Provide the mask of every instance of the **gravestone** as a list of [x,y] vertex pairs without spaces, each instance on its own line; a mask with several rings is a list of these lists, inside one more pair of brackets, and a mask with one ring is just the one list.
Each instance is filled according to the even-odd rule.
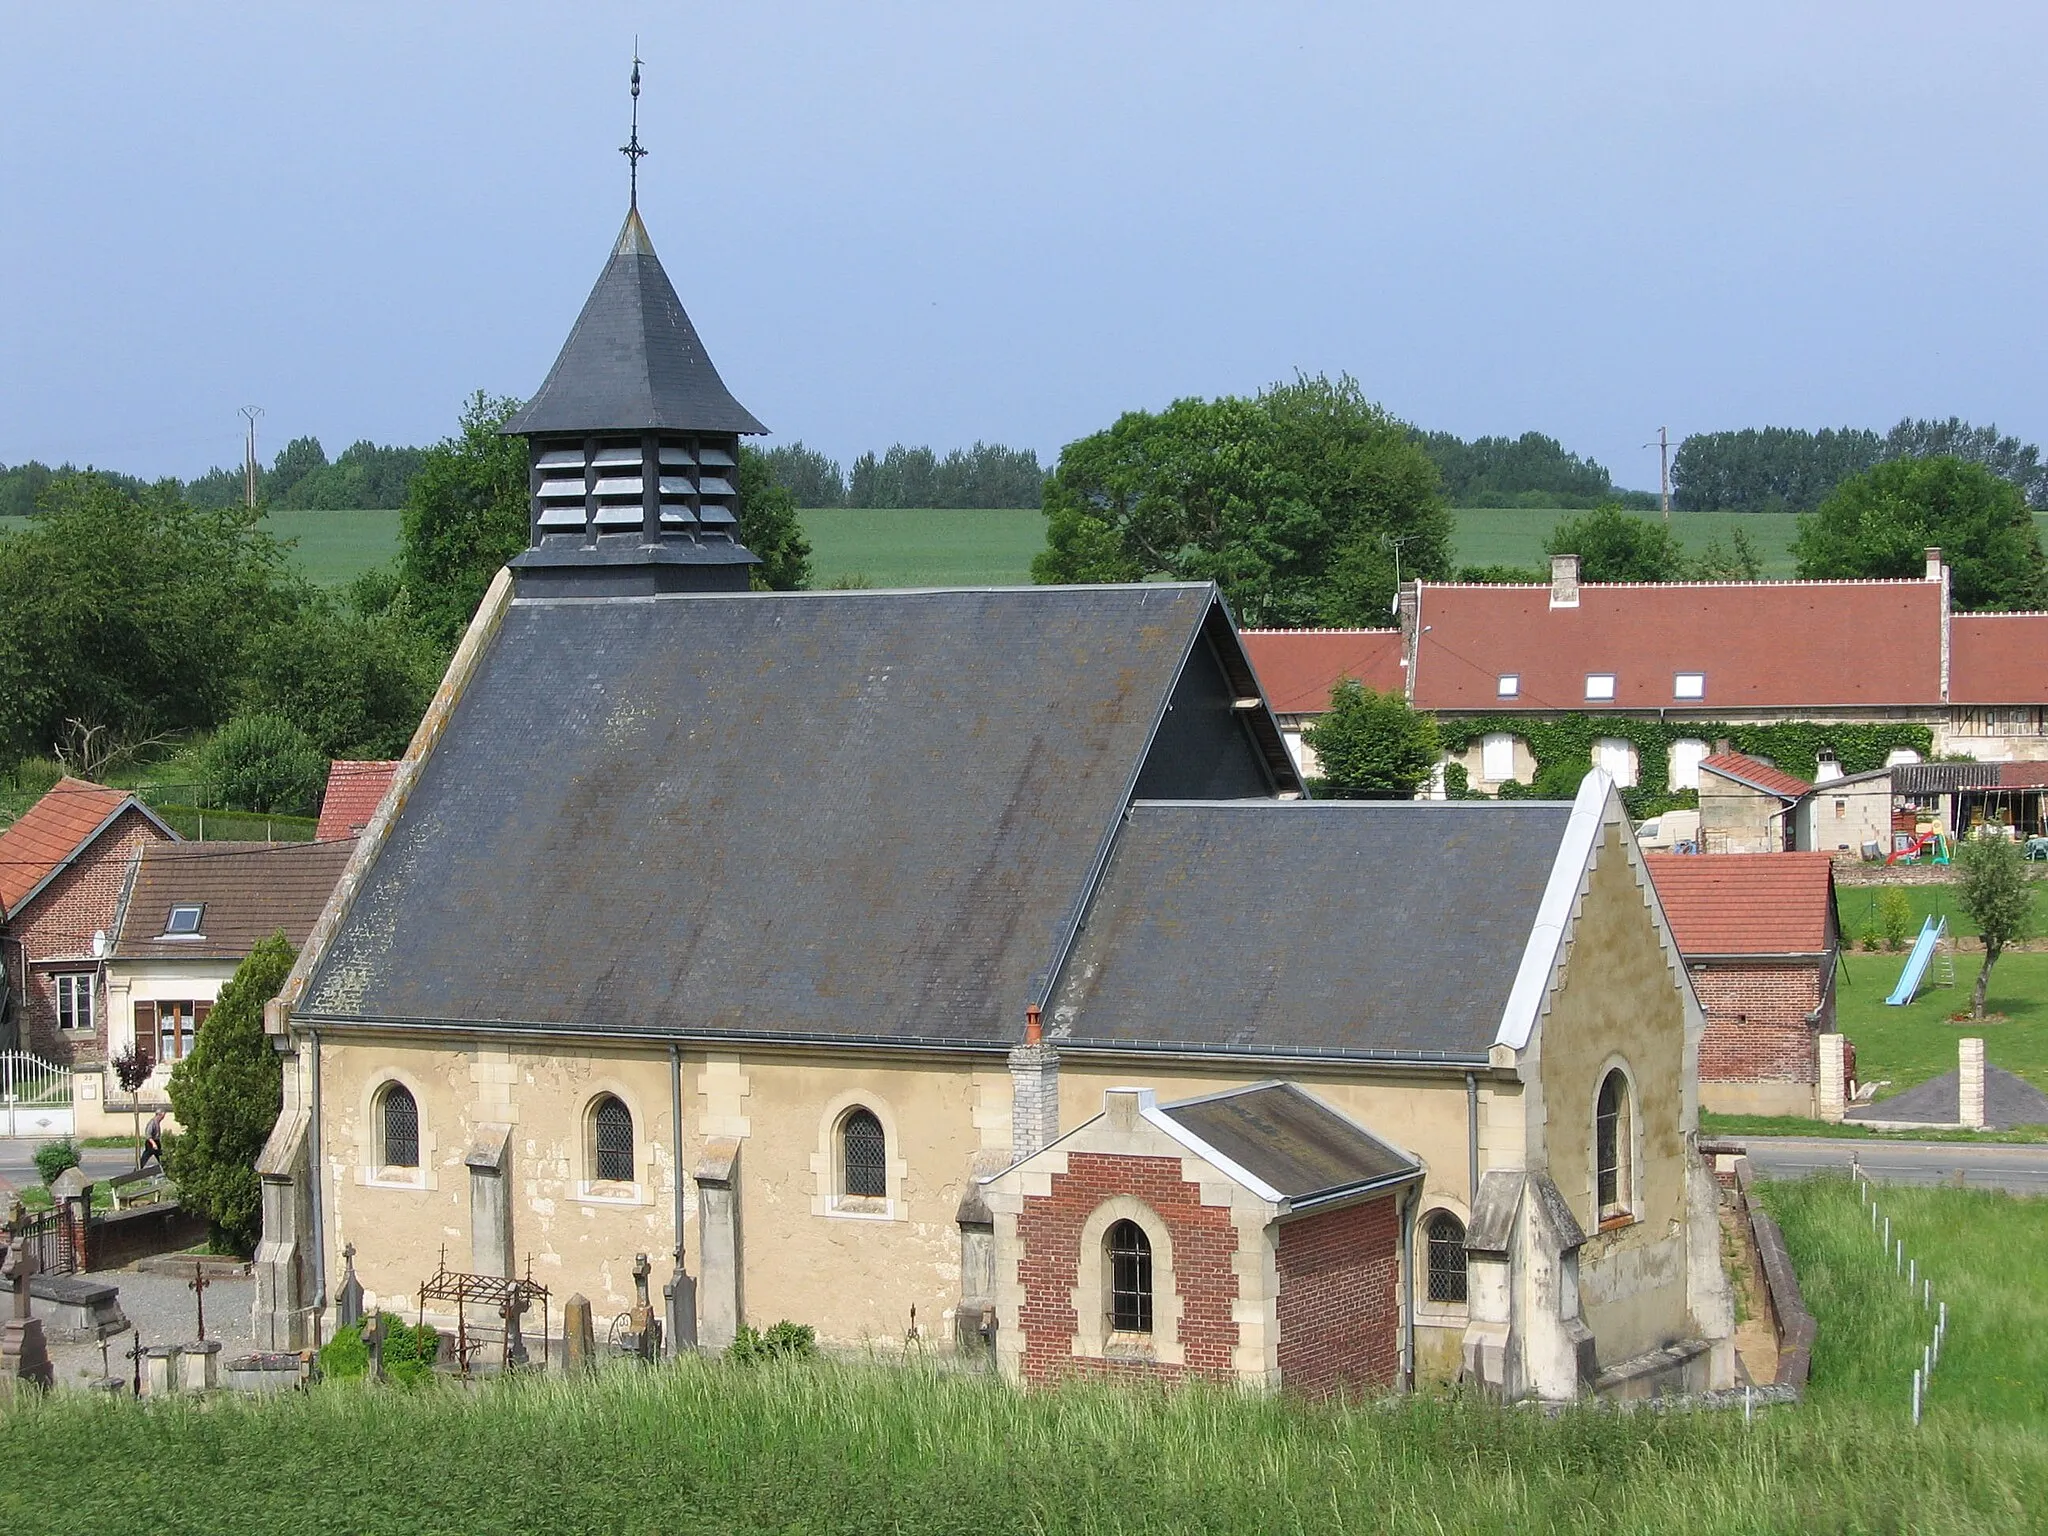
[[345,1245],[343,1252],[345,1272],[337,1297],[337,1325],[342,1329],[361,1322],[363,1315],[364,1292],[353,1266],[355,1247],[351,1242]]
[[[9,1401],[26,1386],[48,1391],[54,1385],[54,1370],[49,1357],[42,1322],[31,1315],[31,1283],[38,1270],[36,1255],[24,1245],[16,1242],[8,1256],[4,1272],[13,1284],[14,1299],[13,1316],[0,1331],[0,1396]],[[16,1230],[22,1224],[17,1217]]]
[[569,1297],[564,1305],[563,1318],[563,1359],[565,1371],[573,1372],[590,1369],[595,1363],[595,1342],[591,1303],[580,1292]]

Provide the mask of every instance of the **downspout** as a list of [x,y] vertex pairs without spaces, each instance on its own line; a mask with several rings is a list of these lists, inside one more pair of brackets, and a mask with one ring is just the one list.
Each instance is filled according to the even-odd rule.
[[1400,1230],[1401,1312],[1400,1329],[1400,1373],[1405,1390],[1413,1391],[1415,1386],[1415,1334],[1413,1225],[1420,1194],[1420,1184],[1411,1183],[1403,1197]]
[[673,1183],[673,1224],[675,1269],[679,1274],[684,1268],[684,1243],[685,1201],[682,1168],[682,1085],[679,1043],[671,1043],[669,1047],[671,1070],[672,1147],[675,1164]]
[[1477,1195],[1480,1178],[1479,1128],[1478,1119],[1478,1087],[1476,1073],[1469,1071],[1465,1074],[1468,1108],[1468,1212],[1476,1210]]
[[327,1303],[323,1201],[323,1145],[321,1131],[321,1105],[320,1038],[317,1030],[308,1030],[308,1037],[311,1054],[311,1076],[309,1118],[309,1186],[315,1287],[311,1303],[314,1348],[320,1347],[321,1318]]
[[698,1313],[695,1287],[688,1274],[685,1262],[685,1177],[683,1166],[682,1072],[680,1043],[670,1042],[673,1173],[673,1207],[674,1261],[672,1275],[664,1287],[669,1356],[674,1359],[697,1344]]

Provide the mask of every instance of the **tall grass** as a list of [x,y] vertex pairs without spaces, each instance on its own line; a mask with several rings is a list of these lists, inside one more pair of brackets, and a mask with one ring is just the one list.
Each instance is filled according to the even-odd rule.
[[1820,1323],[1810,1387],[1816,1403],[1854,1403],[1902,1417],[1908,1411],[1910,1380],[1935,1317],[1881,1249],[1883,1215],[1931,1284],[1935,1300],[1949,1303],[1949,1333],[1925,1403],[1930,1422],[2020,1423],[2048,1435],[2048,1210],[2048,1201],[1979,1190],[1879,1187],[1880,1234],[1873,1234],[1869,1214],[1847,1178],[1817,1178],[1763,1186],[1763,1200],[1782,1225],[1804,1296]]
[[1212,1390],[1166,1393],[1082,1387],[1022,1395],[983,1377],[843,1364],[748,1369],[693,1363],[650,1371],[612,1370],[587,1383],[532,1379],[406,1392],[338,1384],[279,1400],[145,1406],[64,1396],[0,1422],[0,1517],[20,1531],[567,1532],[1084,1532],[2011,1531],[2035,1530],[2048,1493],[2048,1442],[2031,1429],[1952,1420],[1911,1431],[1901,1415],[1852,1404],[1770,1412],[1746,1426],[1739,1415],[1574,1411],[1553,1417],[1456,1398],[1321,1409]]

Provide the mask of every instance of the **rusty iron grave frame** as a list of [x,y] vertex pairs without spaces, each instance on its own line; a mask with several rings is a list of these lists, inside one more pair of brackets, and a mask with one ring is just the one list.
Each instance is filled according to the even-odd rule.
[[419,1322],[424,1325],[429,1300],[454,1302],[457,1327],[457,1359],[462,1376],[468,1377],[472,1352],[495,1338],[501,1350],[501,1369],[507,1365],[502,1352],[509,1352],[509,1329],[485,1326],[472,1330],[467,1321],[467,1305],[487,1305],[502,1313],[507,1304],[517,1299],[528,1309],[538,1300],[541,1312],[540,1362],[544,1368],[548,1355],[551,1322],[549,1289],[532,1279],[529,1254],[525,1277],[503,1277],[447,1270],[445,1246],[441,1251],[435,1274],[419,1286]]

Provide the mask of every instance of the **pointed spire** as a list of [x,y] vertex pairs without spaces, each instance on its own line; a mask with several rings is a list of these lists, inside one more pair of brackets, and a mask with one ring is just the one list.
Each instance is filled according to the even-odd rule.
[[641,89],[640,74],[640,60],[637,53],[637,40],[636,36],[630,90],[632,101],[631,133],[628,144],[619,150],[629,160],[629,208],[637,211],[637,163],[649,152],[639,144],[637,133],[637,107]]

